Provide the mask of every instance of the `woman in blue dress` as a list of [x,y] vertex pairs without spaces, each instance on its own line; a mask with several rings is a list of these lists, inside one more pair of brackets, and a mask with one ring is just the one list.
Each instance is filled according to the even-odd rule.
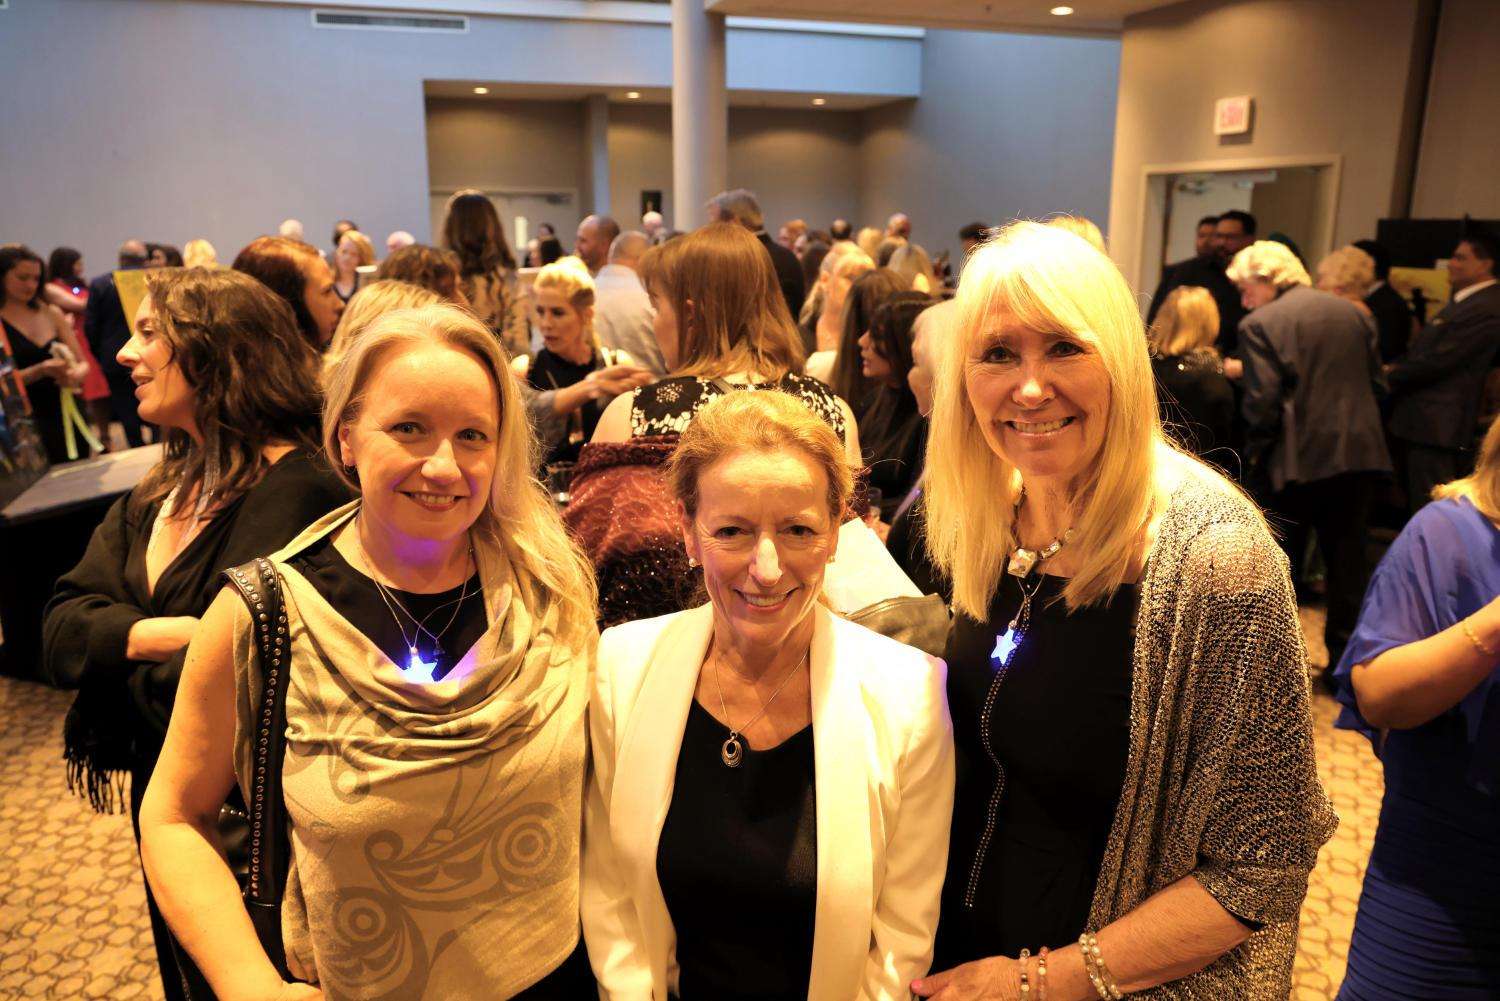
[[1500,683],[1500,449],[1499,419],[1486,434],[1474,475],[1439,487],[1390,548],[1370,583],[1357,628],[1334,674],[1343,711],[1336,725],[1368,734],[1382,762],[1387,787],[1357,914],[1340,1001],[1410,999],[1457,1001],[1500,998]]

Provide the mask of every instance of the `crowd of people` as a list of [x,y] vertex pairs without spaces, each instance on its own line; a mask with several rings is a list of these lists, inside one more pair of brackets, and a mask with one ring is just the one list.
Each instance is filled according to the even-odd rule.
[[[212,246],[121,245],[120,269],[146,268],[144,298],[128,320],[112,274],[86,283],[78,254],[0,247],[4,349],[52,461],[69,459],[65,410],[107,447],[112,418],[130,444],[160,440],[162,460],[106,517],[47,608],[45,670],[78,695],[65,727],[69,782],[98,808],[132,813],[166,996],[605,999],[1014,999],[1287,997],[1307,876],[1338,821],[1318,778],[1299,600],[1314,536],[1326,576],[1330,677],[1347,726],[1368,732],[1386,767],[1388,789],[1340,998],[1479,998],[1500,990],[1500,719],[1490,698],[1500,653],[1500,427],[1486,393],[1500,340],[1495,238],[1472,230],[1448,264],[1454,300],[1427,319],[1390,287],[1388,254],[1366,240],[1309,267],[1244,211],[1202,220],[1195,258],[1166,267],[1146,319],[1096,225],[1079,217],[964,227],[958,272],[913,241],[914,221],[898,212],[881,228],[788,221],[773,238],[751,191],[720,193],[701,228],[675,234],[652,212],[633,230],[599,214],[581,221],[569,255],[550,225],[518,257],[486,195],[454,194],[436,247],[391,233],[384,254],[348,219],[323,251],[290,219],[219,267]],[[1394,485],[1413,514],[1371,577],[1368,524]]]

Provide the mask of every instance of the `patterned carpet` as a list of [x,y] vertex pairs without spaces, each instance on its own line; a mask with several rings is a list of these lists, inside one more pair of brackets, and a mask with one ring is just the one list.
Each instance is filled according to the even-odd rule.
[[[0,999],[158,999],[162,996],[146,917],[141,875],[127,816],[97,816],[64,788],[59,727],[72,696],[39,685],[0,678],[0,833]],[[1302,914],[1302,937],[1295,970],[1294,1001],[1323,1001],[1332,997],[1341,981],[1358,895],[1376,823],[1383,783],[1367,742],[1359,735],[1331,729],[1337,706],[1320,694],[1314,704],[1320,773],[1343,822],[1321,854]],[[1326,659],[1319,641],[1322,613],[1308,608],[1302,619],[1314,664]]]

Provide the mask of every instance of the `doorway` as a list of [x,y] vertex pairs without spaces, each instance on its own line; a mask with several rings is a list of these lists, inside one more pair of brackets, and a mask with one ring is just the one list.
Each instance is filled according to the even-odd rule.
[[1333,155],[1322,157],[1286,158],[1246,161],[1217,161],[1147,166],[1144,170],[1145,201],[1138,281],[1143,306],[1158,283],[1164,266],[1194,256],[1194,236],[1198,219],[1236,209],[1255,215],[1259,239],[1278,233],[1295,245],[1311,275],[1320,259],[1331,251],[1342,157]]

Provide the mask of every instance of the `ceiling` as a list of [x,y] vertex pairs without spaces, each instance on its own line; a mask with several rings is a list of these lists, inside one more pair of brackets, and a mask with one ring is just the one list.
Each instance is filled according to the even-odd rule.
[[[605,92],[612,104],[640,104],[671,105],[671,90],[663,87],[643,87],[635,90],[639,98],[628,98],[629,88],[496,82],[479,80],[465,81],[445,81],[429,80],[424,82],[424,94],[429,97],[471,100],[476,102],[525,100],[578,102],[593,94]],[[856,111],[888,104],[905,98],[893,98],[888,95],[828,95],[789,91],[730,90],[728,95],[730,107],[768,107],[834,111]],[[489,93],[480,95],[474,93],[475,87],[485,87]],[[813,106],[813,99],[824,99],[825,105]]]
[[[1168,5],[1164,0],[754,0],[752,0],[704,0],[707,10],[726,15],[889,24],[968,30],[994,30],[1093,35],[1117,35],[1122,30],[1125,17]],[[1075,10],[1070,16],[1053,16],[1049,9],[1065,1]]]

